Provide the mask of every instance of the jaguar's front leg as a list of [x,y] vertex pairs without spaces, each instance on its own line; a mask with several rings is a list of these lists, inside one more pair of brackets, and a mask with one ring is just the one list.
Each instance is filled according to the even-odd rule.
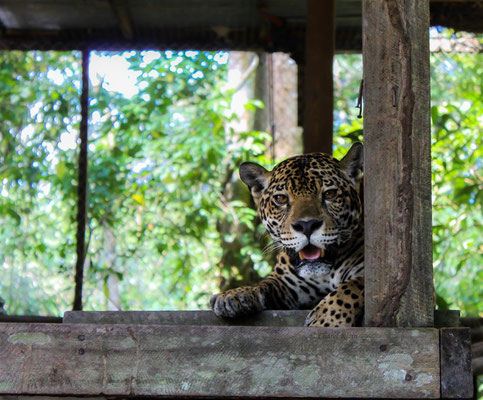
[[356,326],[360,321],[363,315],[364,307],[364,278],[358,278],[356,279],[342,283],[332,292],[323,299],[319,303],[308,315],[305,322],[305,326],[342,327],[347,327]]

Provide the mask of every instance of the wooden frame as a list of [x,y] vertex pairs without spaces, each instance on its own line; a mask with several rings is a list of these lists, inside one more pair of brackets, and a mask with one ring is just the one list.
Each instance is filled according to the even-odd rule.
[[21,326],[6,323],[1,327],[0,338],[0,387],[2,392],[12,394],[78,396],[132,396],[242,398],[302,397],[307,398],[334,397],[386,398],[417,397],[436,398],[440,397],[439,346],[438,330],[433,329],[416,329],[404,330],[380,328],[308,329],[301,327],[270,327],[186,326],[120,325],[71,324],[51,325],[34,324]]
[[364,129],[364,145],[365,271],[366,281],[365,324],[371,326],[433,326],[432,238],[431,219],[430,117],[429,32],[429,2],[418,0],[397,0],[379,1],[363,0]]
[[[184,326],[174,325],[162,318],[155,324],[106,324],[96,323],[32,324],[0,323],[0,395],[102,396],[213,397],[248,398],[336,397],[347,398],[467,398],[472,392],[468,331],[463,329],[440,330],[433,328],[430,191],[428,1],[412,0],[363,1],[364,113],[365,146],[366,300],[365,324],[372,328],[329,329],[275,326],[264,327],[244,326],[200,326],[192,321]],[[319,82],[316,57],[309,57],[306,66],[306,82]],[[307,32],[316,42],[307,45],[310,54],[324,37],[321,30]],[[305,118],[311,118],[308,109],[323,110],[324,101],[315,100],[306,105]],[[130,36],[129,22],[120,8],[118,16],[125,24],[123,32]],[[308,0],[309,6],[319,10],[320,2]],[[324,87],[318,84],[313,87],[319,91]]]
[[333,104],[334,100],[333,87],[333,59],[335,51],[335,0],[307,0],[307,23],[305,43],[304,72],[305,77],[304,84],[304,93],[299,95],[304,96],[304,120],[303,149],[304,153],[320,152],[332,154],[333,136]]
[[[464,328],[439,329],[431,328],[404,329],[392,328],[356,328],[334,329],[300,327],[308,311],[268,311],[236,321],[218,320],[210,311],[183,311],[179,312],[67,312],[63,324],[21,323],[0,323],[0,394],[20,396],[83,396],[100,397],[151,396],[177,398],[254,398],[327,398],[459,398],[471,395],[470,343],[468,330]],[[437,320],[444,325],[455,321],[456,313],[439,313]]]

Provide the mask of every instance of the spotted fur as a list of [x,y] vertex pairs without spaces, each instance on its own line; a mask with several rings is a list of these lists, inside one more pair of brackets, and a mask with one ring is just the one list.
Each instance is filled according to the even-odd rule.
[[259,216],[268,233],[281,250],[271,274],[254,286],[238,288],[213,296],[210,302],[212,309],[217,316],[231,318],[268,309],[312,309],[306,320],[306,325],[333,327],[356,325],[361,319],[363,306],[363,213],[360,192],[362,181],[362,144],[356,143],[341,161],[323,153],[316,153],[289,158],[268,171],[255,163],[243,163],[240,168],[240,176],[249,187],[258,209]]

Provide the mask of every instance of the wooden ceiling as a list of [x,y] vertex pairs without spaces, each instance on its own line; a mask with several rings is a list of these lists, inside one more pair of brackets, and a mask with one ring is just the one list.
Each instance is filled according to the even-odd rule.
[[[66,50],[87,48],[102,50],[139,49],[175,49],[284,51],[294,53],[303,51],[307,10],[305,1],[301,0],[0,0],[0,49],[47,49]],[[431,24],[448,26],[460,30],[483,32],[483,4],[481,0],[466,1],[431,0]],[[361,23],[361,0],[336,0],[336,51],[360,51],[362,46]]]

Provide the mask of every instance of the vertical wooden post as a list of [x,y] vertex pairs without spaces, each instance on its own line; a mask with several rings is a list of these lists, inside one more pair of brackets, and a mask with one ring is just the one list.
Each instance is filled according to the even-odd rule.
[[305,99],[303,143],[304,153],[321,152],[332,154],[333,116],[333,59],[335,44],[335,0],[307,0],[307,19],[305,57]]
[[433,326],[432,245],[431,214],[429,38],[429,0],[395,0],[379,1],[363,0],[364,121],[365,217],[365,243],[366,287],[365,324],[371,326]]
[[86,248],[85,243],[86,212],[87,208],[87,171],[88,126],[88,95],[89,77],[88,73],[89,65],[89,50],[82,50],[82,82],[80,104],[81,104],[80,139],[80,145],[78,167],[78,200],[77,219],[76,250],[77,256],[75,272],[75,293],[74,297],[73,310],[82,310],[82,298],[83,274]]

